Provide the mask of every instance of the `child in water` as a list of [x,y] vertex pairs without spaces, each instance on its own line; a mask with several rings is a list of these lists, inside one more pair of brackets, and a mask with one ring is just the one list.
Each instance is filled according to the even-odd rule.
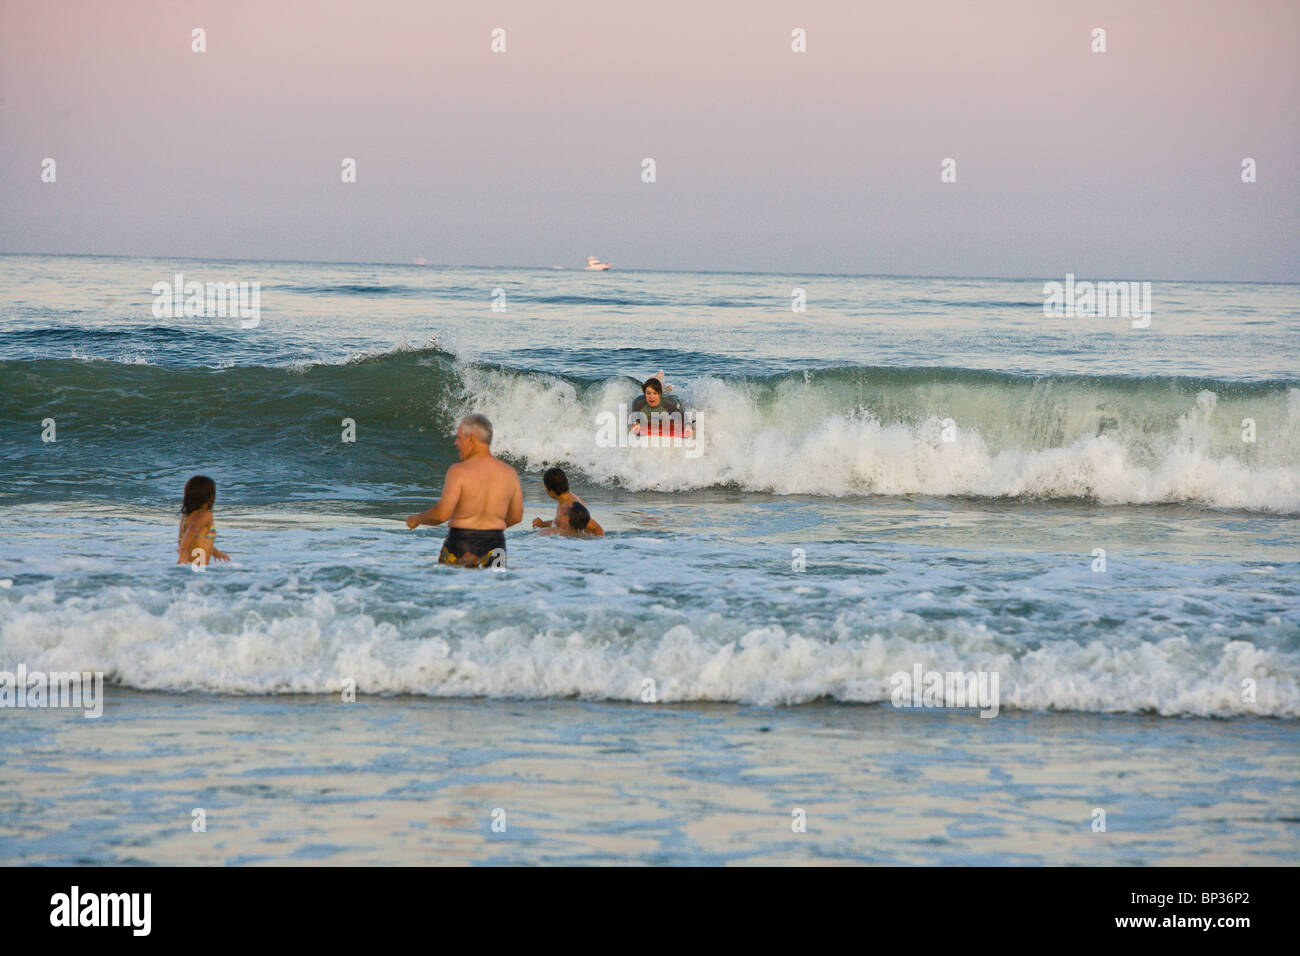
[[190,478],[185,484],[178,537],[178,564],[192,564],[197,561],[205,566],[214,558],[220,561],[230,561],[229,556],[216,548],[214,520],[212,508],[215,502],[215,482],[207,476],[197,475]]
[[[589,536],[604,536],[603,528],[592,518],[584,503],[571,492],[566,474],[559,467],[552,467],[544,473],[543,480],[547,495],[558,502],[554,520],[535,518],[532,524],[534,528],[543,529],[544,533],[584,533]],[[573,512],[578,507],[586,519],[580,528],[575,526]]]
[[662,370],[642,383],[642,395],[633,401],[629,422],[633,434],[638,435],[642,433],[643,427],[651,424],[654,415],[676,416],[685,437],[693,437],[693,427],[688,419],[687,412],[682,402],[676,398],[663,393],[672,390],[673,386],[664,382],[664,374]]
[[564,518],[558,519],[553,526],[542,527],[537,533],[547,535],[557,535],[575,537],[596,537],[605,535],[602,528],[592,519],[588,510],[581,502],[574,501],[567,510]]

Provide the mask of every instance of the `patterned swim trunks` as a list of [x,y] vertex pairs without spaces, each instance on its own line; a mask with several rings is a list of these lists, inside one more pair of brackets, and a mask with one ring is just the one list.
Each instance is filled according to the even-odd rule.
[[440,550],[439,563],[465,567],[506,567],[506,544],[503,529],[466,529],[452,527]]

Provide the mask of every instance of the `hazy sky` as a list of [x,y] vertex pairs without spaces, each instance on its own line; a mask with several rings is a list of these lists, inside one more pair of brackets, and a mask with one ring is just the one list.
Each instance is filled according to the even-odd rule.
[[[501,2],[229,0],[0,1],[0,251],[466,264],[579,267],[590,253],[627,268],[1006,276],[1300,281],[1300,2],[945,0],[941,2]],[[1091,53],[1093,27],[1106,29],[1107,53]],[[791,52],[791,30],[806,29],[807,53]],[[1257,183],[1240,181],[1245,156],[1257,160]],[[955,158],[957,182],[940,182],[941,161]],[[340,181],[344,157],[357,160],[357,182]],[[206,30],[206,53],[190,52],[194,27]],[[506,53],[490,51],[495,27],[506,30]],[[41,182],[44,158],[56,160],[57,182]],[[657,182],[641,182],[645,157],[656,160]]]

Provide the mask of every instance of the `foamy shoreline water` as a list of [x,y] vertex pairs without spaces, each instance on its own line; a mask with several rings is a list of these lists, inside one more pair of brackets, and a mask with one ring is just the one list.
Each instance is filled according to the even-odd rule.
[[[336,694],[350,679],[362,693],[411,693],[431,696],[640,700],[648,679],[658,699],[794,705],[825,698],[854,704],[890,700],[892,674],[924,670],[997,673],[1001,708],[1223,717],[1300,715],[1300,664],[1294,642],[1300,609],[1293,596],[1300,522],[1138,507],[1104,511],[1104,536],[1074,509],[877,499],[871,503],[721,499],[684,510],[662,497],[652,506],[626,493],[587,495],[611,533],[604,542],[556,541],[523,529],[508,533],[512,568],[503,574],[469,575],[431,565],[440,532],[411,533],[393,516],[416,508],[336,503],[304,513],[276,507],[228,512],[221,528],[237,560],[199,574],[168,562],[170,514],[99,507],[88,530],[83,509],[47,506],[8,507],[12,531],[0,547],[11,585],[0,592],[0,667],[104,672],[116,684],[143,689],[240,693]],[[1102,574],[1092,552],[1100,542],[1109,555]],[[525,514],[547,513],[533,493]],[[1252,537],[1260,526],[1274,529],[1266,544]]]
[[[1294,865],[1300,858],[1294,729],[1287,722],[1253,719],[1218,721],[1077,715],[1004,715],[993,721],[959,714],[817,704],[791,710],[718,705],[620,705],[557,701],[436,701],[418,697],[338,699],[142,693],[113,688],[100,722],[52,711],[6,713],[0,756],[9,772],[0,788],[0,862],[7,864],[319,865],[516,864]],[[794,832],[795,810],[803,810],[807,832]],[[194,832],[195,809],[202,809],[206,832]]]

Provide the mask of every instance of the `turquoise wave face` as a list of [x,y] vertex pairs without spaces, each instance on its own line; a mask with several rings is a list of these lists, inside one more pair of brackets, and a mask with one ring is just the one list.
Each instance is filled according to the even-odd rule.
[[625,421],[638,389],[635,379],[568,376],[486,362],[467,362],[432,348],[398,351],[336,364],[183,368],[78,359],[0,362],[0,424],[16,439],[5,444],[0,492],[26,500],[82,495],[141,502],[168,493],[191,472],[213,473],[235,501],[322,497],[381,498],[398,488],[425,487],[456,458],[450,439],[460,418],[472,411],[486,413],[497,425],[496,452],[532,471],[558,464],[594,485],[687,494],[712,488],[808,495],[926,494],[940,497],[1082,499],[1114,503],[1186,503],[1288,513],[1300,510],[1300,390],[1286,382],[1233,382],[1196,377],[1032,376],[972,369],[831,367],[764,375],[699,375],[676,389],[697,423],[699,442],[686,449],[638,449],[610,440],[602,423]]

